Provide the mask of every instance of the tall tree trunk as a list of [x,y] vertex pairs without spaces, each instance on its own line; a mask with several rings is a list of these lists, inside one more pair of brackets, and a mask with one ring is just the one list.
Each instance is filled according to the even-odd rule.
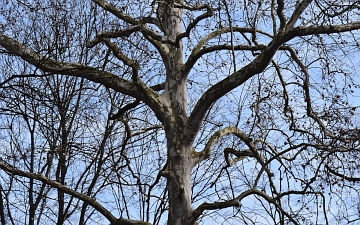
[[171,140],[168,139],[168,153],[169,159],[168,164],[168,168],[171,172],[167,174],[167,186],[169,198],[169,209],[168,224],[181,225],[190,225],[187,216],[192,212],[191,199],[191,172],[192,168],[191,151],[191,145],[184,144],[184,140],[181,138],[175,138]]
[[[177,225],[191,225],[191,222],[187,218],[192,211],[191,200],[191,180],[192,160],[191,156],[192,148],[192,144],[187,142],[183,131],[188,118],[187,113],[187,89],[186,85],[187,77],[183,69],[183,59],[182,44],[180,40],[177,46],[169,44],[163,44],[166,54],[162,55],[166,70],[166,82],[163,96],[168,105],[167,119],[164,121],[168,152],[167,151],[168,159],[167,187],[169,198],[169,207],[168,224]],[[174,42],[177,36],[182,32],[182,26],[181,21],[182,13],[182,9],[174,7],[170,1],[159,4],[160,21],[164,34]],[[176,4],[183,4],[183,0],[178,0]]]

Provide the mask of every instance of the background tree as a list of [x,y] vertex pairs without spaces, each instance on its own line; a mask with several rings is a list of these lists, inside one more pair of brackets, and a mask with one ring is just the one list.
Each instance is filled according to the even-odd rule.
[[191,2],[179,0],[171,1],[63,1],[45,0],[35,1],[13,1],[0,2],[0,40],[2,63],[1,97],[2,145],[0,196],[1,222],[5,224],[93,224],[193,224],[197,223],[250,224],[334,224],[355,223],[360,219],[358,198],[359,164],[359,135],[357,115],[359,82],[357,78],[360,21],[358,1],[227,1]]

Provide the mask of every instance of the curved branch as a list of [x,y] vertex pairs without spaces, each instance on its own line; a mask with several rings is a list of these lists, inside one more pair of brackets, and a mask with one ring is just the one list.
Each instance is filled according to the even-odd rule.
[[237,197],[227,201],[210,203],[203,203],[195,209],[191,215],[192,220],[196,221],[196,219],[200,217],[205,210],[211,210],[222,209],[230,207],[237,207],[240,205],[240,201],[246,197],[259,192],[261,192],[255,189],[251,189],[243,192],[238,196]]
[[260,51],[265,50],[266,46],[264,45],[258,45],[254,46],[248,45],[234,45],[234,46],[226,44],[222,44],[224,45],[216,45],[209,47],[204,47],[195,54],[197,55],[194,55],[190,56],[186,64],[185,64],[187,72],[188,71],[189,71],[199,58],[208,53],[210,53],[216,51],[227,50],[246,51]]
[[[171,39],[171,38],[156,33],[149,28],[142,24],[138,24],[140,25],[135,25],[130,27],[119,30],[108,32],[102,32],[97,35],[94,39],[87,43],[87,47],[93,47],[103,41],[104,38],[112,38],[123,37],[127,37],[136,32],[141,32],[147,40],[148,39],[150,38],[161,43],[165,43],[178,47],[180,46],[179,41]],[[179,40],[182,38],[180,36]]]
[[133,220],[125,219],[121,218],[119,219],[115,222],[110,224],[111,225],[151,225],[150,223],[141,221]]
[[325,168],[332,174],[348,181],[357,182],[359,182],[360,180],[360,178],[356,177],[350,177],[343,174],[339,173],[336,171],[332,169],[327,165],[325,165]]
[[[236,163],[237,162],[247,157],[256,157],[256,154],[254,154],[254,151],[246,150],[236,150],[232,148],[225,148],[224,150],[224,154],[225,160],[227,165],[225,166],[229,167]],[[231,161],[229,155],[232,154],[236,156],[237,158]]]
[[138,20],[123,12],[116,7],[102,0],[92,0],[94,2],[105,10],[108,11],[120,19],[132,25],[131,27],[121,30],[113,32],[104,32],[100,34],[93,40],[87,45],[93,46],[100,42],[101,42],[100,38],[112,38],[124,36],[127,36],[135,32],[140,31],[148,40],[150,36],[152,39],[158,41],[162,43],[166,43],[178,47],[180,46],[179,40],[184,37],[179,37],[175,40],[168,37],[160,35],[153,31],[148,27],[147,28],[146,23],[150,23],[155,25],[159,27],[158,23],[156,19],[151,17],[145,17],[140,20]]
[[199,9],[206,8],[207,10],[206,12],[197,17],[187,26],[186,31],[180,34],[176,37],[176,41],[175,42],[177,43],[182,39],[186,37],[189,37],[191,31],[200,21],[209,17],[213,16],[213,12],[211,8],[208,4],[206,4],[196,8]]
[[132,78],[133,82],[137,82],[138,81],[139,65],[137,61],[130,58],[121,52],[118,46],[114,43],[107,39],[104,39],[103,41],[109,49],[111,49],[115,57],[120,60],[126,65],[132,68]]
[[[273,60],[272,59],[272,63],[275,68],[276,73],[280,81],[281,85],[283,89],[283,91],[284,107],[283,111],[286,116],[288,112],[290,113],[290,117],[293,118],[293,115],[291,109],[289,107],[289,96],[286,88],[286,84],[285,80],[282,75],[279,65]],[[294,119],[290,120],[293,121],[293,120]]]
[[37,180],[38,180],[54,188],[56,188],[64,192],[85,202],[90,205],[103,215],[111,222],[113,222],[117,220],[110,212],[94,199],[87,195],[77,192],[76,191],[65,186],[58,182],[51,180],[43,175],[26,172],[17,169],[13,167],[2,162],[0,162],[0,168],[5,171],[12,174],[13,175],[17,175],[23,177],[31,178]]
[[235,198],[231,199],[227,201],[210,203],[202,203],[199,207],[194,210],[190,217],[194,222],[205,210],[213,210],[222,209],[230,207],[237,207],[241,206],[241,201],[248,196],[252,195],[256,195],[259,196],[269,203],[272,204],[278,209],[294,224],[299,224],[291,215],[284,210],[278,202],[277,197],[273,198],[261,191],[254,188],[250,189],[243,192]]
[[133,102],[128,104],[121,108],[119,108],[118,112],[110,117],[110,120],[116,120],[121,118],[125,112],[138,106],[140,102],[140,100],[136,100]]
[[195,165],[199,162],[209,158],[214,145],[223,137],[230,134],[233,134],[238,137],[243,141],[244,141],[247,146],[253,151],[255,151],[255,147],[253,142],[251,138],[249,137],[244,133],[238,129],[234,127],[227,127],[218,131],[212,135],[205,146],[205,148],[200,152],[194,152],[193,155],[194,165]]
[[192,220],[190,221],[194,221],[206,210],[213,210],[222,209],[230,207],[239,207],[242,200],[248,196],[253,195],[257,195],[261,197],[269,203],[273,204],[274,205],[285,215],[295,224],[298,224],[293,218],[291,215],[284,211],[284,210],[278,203],[274,198],[272,198],[263,192],[254,188],[243,192],[235,198],[232,199],[227,201],[210,203],[203,203],[198,207],[194,210],[190,217]]
[[0,34],[0,45],[4,48],[11,54],[21,57],[22,59],[35,66],[39,69],[45,72],[55,73],[59,74],[68,75],[85,78],[94,82],[99,83],[103,85],[108,88],[110,88],[133,97],[142,99],[144,97],[139,95],[138,89],[134,83],[130,82],[119,77],[111,73],[104,71],[99,70],[92,67],[80,64],[72,63],[65,63],[56,61],[49,58],[45,56],[35,52],[27,47],[23,44],[5,35]]
[[288,46],[286,46],[287,50],[290,54],[291,57],[294,61],[300,68],[300,69],[305,76],[304,81],[302,87],[304,91],[304,97],[306,104],[306,108],[307,116],[311,118],[320,126],[323,131],[325,136],[328,136],[336,140],[341,140],[339,141],[347,142],[350,140],[355,140],[358,138],[357,136],[353,137],[344,137],[336,135],[329,131],[327,127],[319,117],[316,113],[314,113],[311,99],[310,90],[310,75],[307,69],[307,68],[298,57],[296,53],[293,49]]
[[[199,58],[207,52],[204,53],[202,50],[203,50],[206,43],[212,39],[226,33],[236,32],[243,33],[252,33],[257,32],[264,35],[272,38],[272,35],[269,34],[260,30],[254,30],[253,28],[237,27],[225,27],[227,28],[222,28],[210,33],[210,34],[206,35],[203,39],[201,39],[193,49],[186,63],[185,64],[185,71],[189,72],[190,70]],[[241,46],[243,45],[238,45]],[[213,47],[208,47],[211,48]]]
[[165,83],[161,83],[157,84],[149,87],[153,90],[156,91],[160,91],[165,89]]
[[102,0],[91,0],[94,2],[105,10],[112,13],[114,15],[120,19],[124,21],[133,25],[138,25],[142,23],[140,21],[135,19],[129,15],[124,13],[121,11],[116,7]]

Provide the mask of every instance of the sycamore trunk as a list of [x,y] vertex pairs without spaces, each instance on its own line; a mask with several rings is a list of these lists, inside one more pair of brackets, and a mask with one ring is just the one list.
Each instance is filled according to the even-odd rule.
[[[167,182],[167,187],[169,199],[169,204],[168,225],[190,225],[194,223],[188,219],[192,211],[191,202],[191,180],[192,160],[191,156],[192,150],[192,143],[188,143],[186,136],[183,131],[185,127],[188,118],[187,113],[187,91],[186,87],[187,79],[187,75],[183,70],[183,59],[182,44],[180,40],[176,46],[169,44],[162,44],[162,57],[166,71],[166,80],[164,93],[162,97],[164,105],[167,105],[166,110],[163,110],[166,119],[162,119],[165,129],[167,144],[167,152],[168,162],[166,174]],[[175,41],[177,36],[182,32],[182,26],[181,22],[182,14],[182,9],[173,6],[171,2],[165,1],[159,4],[158,15],[164,35]],[[183,0],[177,0],[176,4],[183,4]]]
[[192,211],[191,202],[191,172],[192,168],[191,153],[191,147],[183,144],[181,139],[176,139],[172,141],[168,139],[168,151],[169,157],[168,164],[168,168],[170,172],[167,177],[167,186],[169,198],[169,207],[168,224],[181,225],[190,225],[189,216]]

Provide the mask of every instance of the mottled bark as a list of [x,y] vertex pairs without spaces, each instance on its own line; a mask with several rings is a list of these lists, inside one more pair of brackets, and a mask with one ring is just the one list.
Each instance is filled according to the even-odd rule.
[[[192,148],[191,144],[185,139],[184,128],[187,121],[187,92],[186,81],[187,75],[183,69],[183,59],[182,44],[179,40],[176,46],[168,44],[161,44],[163,49],[165,49],[166,54],[162,55],[166,71],[166,75],[165,92],[163,96],[164,105],[167,105],[168,109],[167,118],[164,122],[168,151],[168,163],[166,175],[167,179],[167,186],[169,198],[169,209],[168,224],[181,225],[190,225],[188,217],[192,211],[191,200],[191,194]],[[176,38],[182,31],[181,23],[182,13],[182,8],[173,8],[170,1],[159,4],[158,15],[164,34],[171,40],[176,41]],[[177,1],[177,3],[182,5],[183,1]]]

